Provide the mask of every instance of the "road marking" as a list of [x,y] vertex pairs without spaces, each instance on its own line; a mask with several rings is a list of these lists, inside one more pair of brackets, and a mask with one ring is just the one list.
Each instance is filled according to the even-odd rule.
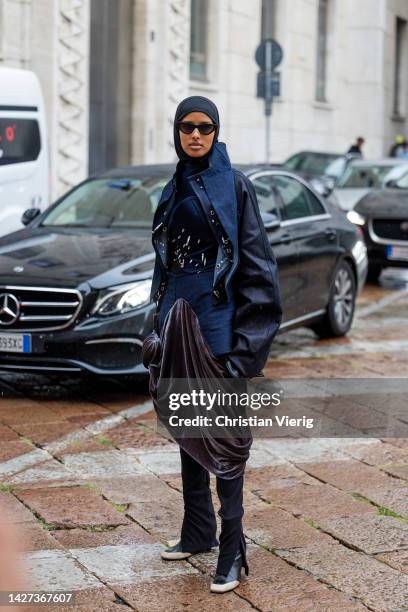
[[403,297],[408,297],[408,293],[407,288],[393,293],[381,299],[377,302],[371,305],[361,308],[357,308],[354,319],[366,317],[380,310]]

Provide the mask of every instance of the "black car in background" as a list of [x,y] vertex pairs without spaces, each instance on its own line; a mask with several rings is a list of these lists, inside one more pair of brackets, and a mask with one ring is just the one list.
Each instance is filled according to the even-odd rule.
[[306,179],[318,193],[324,196],[328,196],[334,188],[337,182],[344,173],[348,165],[352,160],[361,158],[361,155],[345,153],[347,154],[312,151],[299,151],[291,156],[282,164],[282,168],[295,173],[300,176]]
[[368,275],[370,280],[377,281],[383,269],[390,267],[408,269],[408,170],[400,178],[392,182],[392,186],[370,192],[360,200],[354,209],[348,213],[348,218],[362,228],[367,248],[369,263]]
[[[151,331],[154,306],[149,300],[154,254],[151,242],[151,224],[162,189],[175,169],[170,164],[115,169],[82,182],[42,213],[33,208],[23,214],[26,227],[0,239],[0,369],[54,372],[88,372],[101,375],[147,375],[141,361],[142,340]],[[239,166],[253,181],[268,236],[278,262],[283,309],[282,330],[304,325],[310,326],[321,336],[340,336],[347,332],[352,322],[355,299],[365,280],[367,265],[366,250],[359,231],[343,214],[322,201],[303,180],[290,173],[265,166]]]

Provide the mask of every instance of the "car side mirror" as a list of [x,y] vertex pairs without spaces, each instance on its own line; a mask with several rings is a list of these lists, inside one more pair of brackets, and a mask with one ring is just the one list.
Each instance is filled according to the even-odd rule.
[[274,230],[279,228],[281,223],[281,222],[277,215],[276,215],[272,213],[262,212],[261,215],[265,228],[265,229],[270,230]]
[[333,193],[334,189],[334,184],[330,184],[326,185],[324,190],[323,197],[328,197]]
[[335,180],[332,178],[325,178],[324,180],[319,178],[314,179],[310,180],[310,184],[315,191],[322,197],[327,197],[333,192],[335,185]]
[[325,195],[330,195],[330,193],[332,193],[334,189],[336,184],[336,180],[334,177],[330,176],[326,178],[325,183],[325,188],[326,192]]
[[21,218],[21,221],[24,226],[28,225],[31,221],[35,219],[41,212],[42,211],[38,208],[30,208],[25,211],[24,212]]

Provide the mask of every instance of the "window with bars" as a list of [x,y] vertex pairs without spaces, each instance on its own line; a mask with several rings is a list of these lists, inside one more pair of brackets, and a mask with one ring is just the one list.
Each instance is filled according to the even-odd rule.
[[190,78],[196,80],[207,80],[207,46],[208,24],[208,0],[191,0],[191,17],[190,40]]
[[403,101],[404,91],[405,93],[406,66],[404,60],[404,53],[406,53],[407,37],[407,21],[397,16],[395,26],[395,47],[394,70],[393,97],[393,112],[395,116],[402,116],[405,110]]
[[316,76],[316,84],[315,97],[317,101],[326,101],[326,83],[327,61],[327,45],[328,23],[328,0],[319,0],[318,5],[318,16],[317,39],[317,53]]

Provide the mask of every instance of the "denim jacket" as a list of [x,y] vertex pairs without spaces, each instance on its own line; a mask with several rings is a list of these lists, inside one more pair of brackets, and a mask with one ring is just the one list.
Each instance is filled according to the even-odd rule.
[[[241,172],[231,167],[225,143],[216,142],[209,159],[209,167],[197,175],[188,178],[192,187],[208,217],[218,243],[218,249],[213,281],[213,304],[234,299],[236,306],[233,330],[233,348],[229,356],[227,366],[231,374],[249,378],[258,375],[266,362],[272,341],[278,330],[282,319],[282,313],[276,260],[269,242],[260,214],[255,192],[251,181]],[[151,293],[151,298],[158,306],[167,284],[167,229],[166,220],[176,196],[176,173],[164,188],[154,216],[152,234],[152,241],[156,254]]]
[[[238,264],[238,251],[237,228],[235,220],[237,216],[237,205],[234,178],[226,148],[224,143],[216,143],[209,159],[209,167],[197,175],[187,178],[200,203],[209,219],[219,246],[218,250],[213,282],[213,301],[215,305],[224,299],[231,299],[230,282]],[[166,218],[176,198],[176,172],[173,177],[164,188],[154,216],[152,234],[152,241],[156,254],[156,259],[151,292],[151,298],[158,304],[166,286],[166,272],[168,247]]]

